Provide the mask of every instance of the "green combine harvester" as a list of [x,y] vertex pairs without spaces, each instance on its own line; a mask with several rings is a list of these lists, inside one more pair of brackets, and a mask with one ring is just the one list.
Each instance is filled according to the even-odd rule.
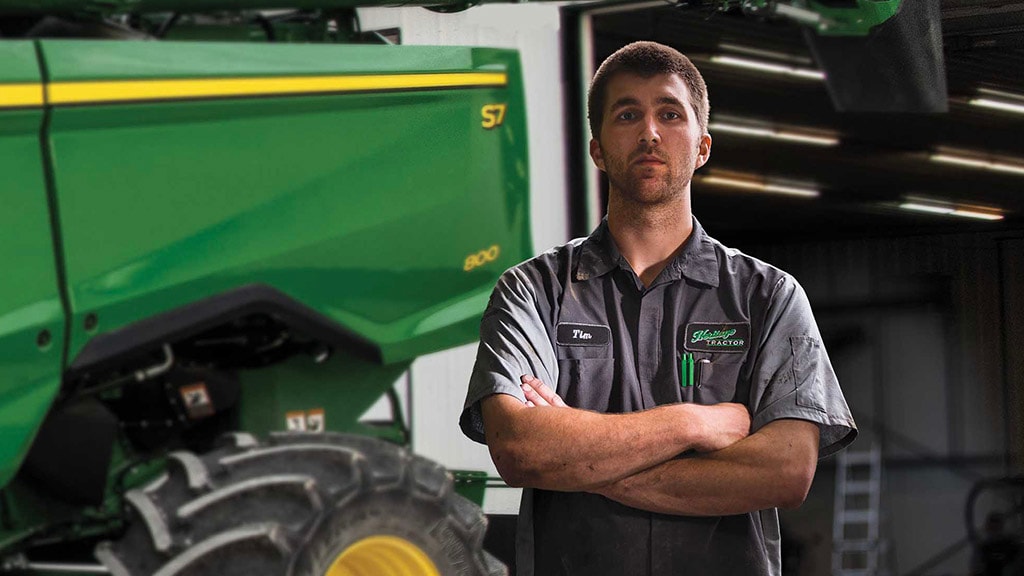
[[[5,37],[16,24],[48,29],[44,38],[0,41],[1,252],[10,272],[0,287],[0,486],[0,544],[8,569],[38,565],[33,549],[48,543],[111,538],[95,550],[98,559],[112,574],[501,574],[504,570],[480,549],[486,521],[478,508],[455,493],[444,469],[399,447],[409,441],[400,417],[390,426],[360,425],[359,417],[385,394],[416,356],[472,341],[494,280],[503,269],[530,255],[526,137],[519,56],[508,50],[386,46],[56,39],[60,30],[86,28],[96,36],[213,35],[221,21],[228,36],[249,28],[298,37],[329,36],[333,16],[301,13],[261,19],[177,17],[143,17],[130,29],[115,20],[47,17],[4,20]],[[394,559],[392,572],[374,569],[381,556]]]
[[[417,576],[505,574],[505,567],[482,549],[486,520],[476,504],[459,495],[444,468],[412,453],[393,384],[417,356],[473,341],[494,281],[504,269],[530,256],[526,114],[518,53],[501,49],[370,45],[354,24],[354,2],[317,0],[0,0],[0,259],[7,265],[0,300],[0,573],[108,573],[120,576],[219,575]],[[360,415],[386,395],[397,417],[386,423],[360,423]],[[807,19],[816,8],[833,22],[842,9],[809,4],[786,16]],[[725,2],[723,8],[778,12],[776,2]],[[897,1],[863,3],[880,22]]]

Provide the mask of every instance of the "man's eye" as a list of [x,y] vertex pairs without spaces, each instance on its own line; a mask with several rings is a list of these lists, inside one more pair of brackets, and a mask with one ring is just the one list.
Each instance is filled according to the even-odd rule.
[[618,115],[618,119],[627,121],[632,120],[636,118],[636,113],[631,111],[622,112]]
[[675,120],[681,118],[681,115],[675,112],[665,112],[663,115],[664,118],[668,120]]

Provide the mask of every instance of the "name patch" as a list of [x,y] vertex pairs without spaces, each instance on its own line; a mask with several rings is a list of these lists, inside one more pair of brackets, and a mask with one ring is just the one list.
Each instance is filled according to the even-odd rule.
[[556,340],[558,344],[572,346],[605,346],[609,344],[610,340],[610,327],[602,325],[571,323],[558,323],[556,330]]
[[685,350],[693,351],[737,353],[745,352],[749,349],[750,331],[750,323],[690,323],[686,325],[684,346]]

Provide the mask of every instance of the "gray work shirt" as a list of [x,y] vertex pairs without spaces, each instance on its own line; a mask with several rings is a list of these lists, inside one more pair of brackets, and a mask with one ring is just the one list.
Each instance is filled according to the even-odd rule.
[[[551,385],[569,406],[610,413],[637,411],[663,404],[738,402],[750,408],[753,433],[776,419],[793,418],[819,423],[821,458],[840,450],[856,437],[856,427],[825,351],[805,293],[791,275],[711,239],[694,218],[694,229],[682,250],[646,289],[619,252],[604,222],[589,236],[552,249],[503,273],[481,322],[481,339],[460,425],[467,437],[485,443],[479,401],[494,393],[508,394],[524,400],[519,377],[528,373]],[[778,516],[775,509],[723,517],[692,517],[653,513],[631,508],[595,494],[525,489],[521,503],[517,539],[517,563],[520,576],[598,575],[623,576],[695,574],[744,575],[780,575],[781,565]],[[690,357],[695,367],[691,376],[684,359]]]

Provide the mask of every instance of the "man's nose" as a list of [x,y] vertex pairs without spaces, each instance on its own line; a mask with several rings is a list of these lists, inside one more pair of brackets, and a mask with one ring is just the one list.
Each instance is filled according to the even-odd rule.
[[656,145],[660,142],[660,137],[655,119],[653,118],[646,118],[641,127],[642,129],[638,139],[640,144],[651,146]]

